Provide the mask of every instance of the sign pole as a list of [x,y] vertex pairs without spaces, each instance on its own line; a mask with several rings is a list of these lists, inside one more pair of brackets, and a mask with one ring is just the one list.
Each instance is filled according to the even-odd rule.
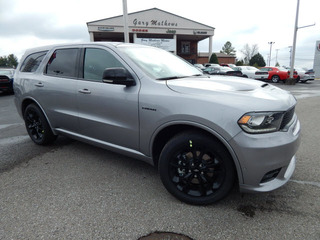
[[127,0],[123,0],[123,10],[124,26],[124,39],[125,43],[129,43],[130,42],[129,39],[128,24],[127,4]]

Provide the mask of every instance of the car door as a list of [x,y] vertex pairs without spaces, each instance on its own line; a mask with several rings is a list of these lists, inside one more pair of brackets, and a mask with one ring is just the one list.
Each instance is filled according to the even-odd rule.
[[51,53],[49,58],[44,59],[45,63],[42,72],[33,79],[34,91],[32,92],[33,96],[43,109],[48,117],[50,123],[53,128],[69,132],[76,132],[78,129],[78,116],[75,93],[76,81],[78,76],[77,63],[79,59],[79,52],[80,48],[59,48],[61,49],[56,49]]
[[128,148],[138,150],[139,144],[139,126],[138,103],[139,83],[137,80],[135,86],[129,86],[104,83],[102,80],[103,73],[106,68],[121,67],[126,68],[130,73],[130,68],[111,50],[101,47],[89,47],[83,49],[83,78],[77,82],[77,98],[79,114],[79,119],[80,133],[95,140],[122,146]]

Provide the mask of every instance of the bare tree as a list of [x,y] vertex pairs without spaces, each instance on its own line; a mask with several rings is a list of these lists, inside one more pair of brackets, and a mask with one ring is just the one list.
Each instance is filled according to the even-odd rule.
[[245,64],[249,64],[250,61],[252,57],[258,53],[258,45],[256,44],[251,45],[253,46],[249,46],[249,44],[248,44],[244,45],[244,46],[242,50],[240,50],[244,55],[244,62]]

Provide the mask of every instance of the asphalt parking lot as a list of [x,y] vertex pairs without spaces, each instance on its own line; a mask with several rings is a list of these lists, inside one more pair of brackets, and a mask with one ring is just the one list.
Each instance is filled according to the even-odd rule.
[[[270,193],[254,194],[240,194],[235,187],[227,198],[213,205],[199,207],[185,204],[172,197],[163,187],[156,169],[142,162],[60,136],[53,146],[41,147],[32,143],[27,134],[22,121],[16,111],[13,101],[14,96],[0,94],[0,239],[129,239],[136,240],[153,232],[169,232],[183,234],[195,240],[222,239],[320,239],[320,150],[319,146],[320,138],[320,79],[310,83],[291,86],[280,84],[276,85],[293,93],[298,100],[296,110],[302,125],[302,142],[298,152],[296,170],[290,182],[283,187]],[[164,239],[183,239],[171,236]]]

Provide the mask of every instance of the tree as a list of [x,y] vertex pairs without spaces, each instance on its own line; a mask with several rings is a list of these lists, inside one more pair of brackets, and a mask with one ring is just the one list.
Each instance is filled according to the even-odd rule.
[[244,65],[244,61],[242,60],[237,60],[236,62],[236,66],[243,66]]
[[265,60],[264,60],[263,56],[259,53],[256,54],[250,59],[249,63],[251,66],[255,66],[254,65],[259,67],[263,67],[266,66]]
[[234,46],[233,48],[231,42],[227,41],[222,48],[222,51],[221,49],[220,53],[224,53],[228,55],[235,55],[236,53]]
[[250,44],[246,44],[241,51],[241,53],[243,53],[245,57],[244,58],[244,62],[245,64],[249,64],[250,61],[252,57],[258,53],[258,46],[259,45],[255,44],[251,46],[248,45]]
[[0,67],[15,68],[16,68],[18,64],[18,60],[16,56],[14,54],[10,54],[7,56],[0,57]]
[[212,63],[219,64],[217,56],[215,53],[213,53],[210,58],[209,63]]

